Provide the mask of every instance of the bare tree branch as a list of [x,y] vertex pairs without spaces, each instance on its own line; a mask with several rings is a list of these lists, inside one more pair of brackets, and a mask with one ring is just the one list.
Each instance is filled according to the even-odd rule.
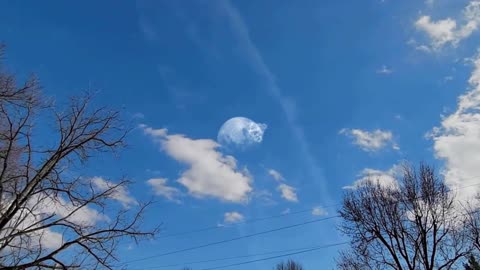
[[341,254],[337,264],[340,269],[404,269],[413,270],[422,269],[426,270],[443,269],[449,269],[460,266],[460,260],[471,251],[471,245],[465,225],[468,216],[456,202],[454,196],[448,189],[442,180],[435,175],[434,169],[428,166],[421,165],[417,171],[412,166],[405,165],[403,169],[403,178],[397,180],[398,186],[382,186],[376,179],[372,179],[355,190],[347,192],[344,196],[343,205],[339,213],[344,220],[340,230],[351,239],[351,249]]
[[[122,180],[100,189],[94,185],[89,177],[71,177],[67,170],[76,164],[85,165],[87,160],[93,156],[114,151],[123,147],[127,131],[120,120],[119,113],[105,108],[91,108],[92,95],[72,98],[65,110],[61,111],[43,100],[37,80],[33,79],[18,87],[14,76],[0,69],[0,269],[24,269],[28,268],[49,269],[94,269],[101,268],[112,269],[116,259],[115,250],[122,239],[129,238],[135,241],[155,235],[157,228],[145,231],[141,227],[143,213],[150,203],[141,203],[131,208],[112,205],[114,196],[118,191],[128,185],[130,181]],[[56,141],[55,145],[50,145],[40,142],[34,125],[38,118],[56,120],[56,126],[48,138]],[[54,117],[48,117],[51,112]]]

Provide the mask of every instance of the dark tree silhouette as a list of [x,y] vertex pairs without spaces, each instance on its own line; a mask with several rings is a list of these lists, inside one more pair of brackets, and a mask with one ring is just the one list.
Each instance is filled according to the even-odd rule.
[[303,268],[301,264],[292,260],[289,260],[285,262],[282,262],[276,265],[275,270],[303,270]]
[[470,254],[468,257],[468,262],[464,264],[464,266],[465,270],[480,270],[480,265],[477,261],[474,255]]
[[[68,171],[78,165],[85,166],[90,157],[96,154],[114,151],[123,146],[126,132],[117,112],[104,108],[90,108],[91,96],[73,98],[64,110],[59,111],[42,97],[37,80],[32,79],[21,85],[17,84],[15,77],[0,67],[0,269],[89,269],[104,268],[111,269],[116,259],[114,252],[120,240],[127,236],[136,239],[153,236],[157,229],[145,231],[139,227],[147,203],[141,203],[131,208],[117,207],[111,204],[129,182],[125,179],[115,183],[105,181],[101,189],[87,177],[74,177]],[[41,121],[42,128],[49,119],[54,129],[47,134],[37,134],[41,130],[34,125]]]
[[474,249],[476,250],[477,254],[480,253],[480,211],[479,207],[480,203],[480,195],[477,195],[476,200],[470,200],[466,208],[468,212],[467,213],[467,223],[466,225],[469,231],[468,235]]
[[343,220],[341,231],[351,239],[349,250],[342,252],[338,262],[339,269],[381,269],[438,270],[461,266],[461,261],[471,250],[471,242],[469,238],[469,233],[465,226],[467,222],[467,216],[455,203],[454,195],[436,175],[432,167],[421,165],[417,171],[410,166],[403,166],[403,174],[395,185],[385,185],[373,178],[354,189],[345,193],[341,209],[339,213]]

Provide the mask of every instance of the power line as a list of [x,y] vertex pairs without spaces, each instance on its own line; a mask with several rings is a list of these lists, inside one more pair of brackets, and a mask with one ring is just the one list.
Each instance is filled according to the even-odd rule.
[[154,255],[149,256],[124,262],[123,264],[127,264],[129,263],[143,261],[151,259],[165,256],[184,252],[189,251],[195,250],[207,247],[226,243],[239,240],[253,237],[266,234],[283,230],[289,229],[319,222],[332,219],[340,217],[338,215],[334,216],[307,221],[277,228],[246,235],[219,241],[209,243],[191,247]]
[[[340,217],[339,214],[335,216],[327,217],[326,218],[316,219],[304,222],[282,227],[256,233],[241,236],[224,240],[209,243],[191,247],[159,254],[153,255],[146,257],[132,260],[122,263],[123,266],[129,263],[143,261],[159,257],[195,250],[207,247],[226,243],[243,239],[250,238],[256,236],[270,233],[283,230],[315,223],[322,221]],[[480,185],[480,183],[469,185],[449,190],[447,192],[457,191],[461,189]],[[268,218],[262,218],[267,220]]]
[[[293,212],[276,215],[269,216],[249,219],[226,226],[209,226],[201,228],[180,232],[163,235],[164,236],[160,235],[157,239],[162,239],[180,236],[192,234],[209,231],[221,229],[228,229],[247,224],[255,223],[261,221],[284,217],[304,213],[313,211],[314,206],[307,208],[305,209]],[[450,192],[455,191],[474,186],[480,186],[480,182],[476,184],[473,184],[456,188],[448,191]],[[335,207],[341,205],[341,203],[332,204],[327,206],[322,206],[322,208],[330,208]],[[469,180],[479,178],[479,176],[476,177],[466,178],[463,180]]]
[[245,258],[254,257],[265,255],[267,255],[281,253],[296,251],[301,251],[324,246],[314,245],[316,246],[311,246],[307,247],[299,248],[288,249],[272,251],[259,253],[244,255],[235,256],[219,258],[214,259],[202,260],[192,261],[188,262],[171,264],[165,265],[146,267],[141,268],[143,269],[157,269],[170,267],[183,266],[189,266],[189,265],[205,263],[230,260]]
[[[167,234],[167,235],[160,236],[156,239],[161,239],[180,236],[192,234],[202,232],[220,229],[227,229],[236,227],[241,225],[255,223],[261,221],[284,217],[304,213],[312,211],[314,207],[310,207],[310,208],[293,212],[276,215],[269,216],[250,219],[226,226],[211,226],[176,233]],[[338,203],[327,206],[322,206],[322,208],[329,208],[341,205]]]
[[258,262],[263,261],[280,258],[295,255],[314,251],[330,247],[343,245],[349,243],[347,242],[338,242],[340,243],[336,243],[317,247],[305,250],[281,255],[274,256],[258,259],[246,261],[225,265],[207,268],[201,269],[202,270],[210,270],[226,268],[230,267],[243,265]]

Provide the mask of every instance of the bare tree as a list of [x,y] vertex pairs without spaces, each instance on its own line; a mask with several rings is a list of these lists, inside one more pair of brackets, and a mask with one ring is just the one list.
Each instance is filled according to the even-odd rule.
[[[33,79],[20,86],[15,82],[15,77],[1,69],[0,74],[0,269],[24,269],[28,268],[43,269],[92,269],[103,268],[112,269],[116,260],[115,251],[121,239],[130,237],[135,241],[141,238],[153,236],[157,229],[145,231],[139,226],[147,203],[139,203],[129,208],[111,203],[113,199],[119,199],[126,190],[127,180],[122,180],[116,183],[105,181],[100,184],[87,177],[74,176],[74,168],[86,165],[86,161],[95,154],[110,152],[122,147],[126,132],[119,118],[119,114],[106,108],[90,109],[91,96],[72,99],[64,111],[58,111],[42,99],[37,80]],[[42,133],[45,129],[47,120],[51,120],[54,127],[48,134]],[[41,121],[42,129],[34,125]]]
[[384,185],[375,179],[371,179],[354,190],[348,191],[344,196],[342,208],[339,213],[343,220],[341,227],[342,232],[351,238],[350,249],[342,253],[338,261],[338,269],[404,269],[415,270],[419,269],[430,270],[450,269],[461,266],[461,261],[470,251],[469,232],[465,229],[466,215],[455,202],[454,194],[450,192],[442,180],[435,175],[434,169],[428,166],[422,165],[416,170],[410,166],[403,166],[403,176],[393,185]]
[[475,254],[477,257],[480,253],[480,208],[479,210],[480,202],[480,195],[477,195],[474,200],[469,200],[466,207],[467,217],[466,227],[469,233],[468,236],[472,246],[472,254],[468,257],[470,268],[475,269],[480,268],[480,267],[476,261]]
[[285,262],[282,262],[276,265],[275,270],[303,270],[303,266],[299,263],[296,262],[292,260],[289,260]]

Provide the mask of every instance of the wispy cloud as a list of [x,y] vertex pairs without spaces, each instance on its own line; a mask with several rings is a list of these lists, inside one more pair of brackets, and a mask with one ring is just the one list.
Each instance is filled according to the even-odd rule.
[[128,208],[132,206],[138,205],[138,203],[130,194],[126,187],[122,185],[119,185],[113,182],[108,181],[100,177],[94,177],[90,180],[95,188],[101,191],[106,191],[104,190],[112,189],[112,191],[109,196],[110,198],[115,200],[121,203],[124,207]]
[[163,197],[170,201],[178,203],[180,203],[180,201],[178,198],[181,194],[180,190],[176,189],[178,188],[172,187],[167,185],[168,180],[164,178],[153,178],[148,180],[147,179],[147,184],[151,186],[152,187],[155,194],[155,195]]
[[254,200],[258,201],[264,205],[271,206],[277,204],[277,203],[273,198],[272,192],[268,191],[270,190],[255,189],[254,191],[249,194],[251,195],[249,201]]
[[448,82],[453,80],[455,78],[453,76],[449,75],[450,76],[445,76],[444,78],[444,82]]
[[377,69],[376,73],[379,74],[387,75],[393,73],[393,69],[389,68],[385,65],[384,65],[379,69]]
[[389,146],[395,150],[399,150],[399,146],[394,142],[392,131],[381,130],[377,129],[372,131],[368,131],[359,129],[341,129],[339,133],[353,138],[353,143],[358,146],[363,150],[369,152],[373,152],[378,151],[384,148]]
[[286,184],[283,183],[278,186],[278,190],[280,191],[281,195],[281,197],[288,201],[293,202],[298,202],[298,197],[295,188]]
[[460,26],[456,19],[448,18],[434,21],[430,16],[426,15],[421,16],[415,23],[415,26],[418,30],[426,33],[430,40],[430,45],[417,45],[417,49],[425,51],[436,51],[448,44],[452,45],[453,47],[457,47],[462,40],[467,38],[478,29],[480,22],[480,1],[471,1],[465,8],[461,19],[464,23]]
[[284,183],[285,179],[281,173],[273,169],[268,169],[268,173],[272,178],[278,182],[277,190],[280,191],[281,197],[286,200],[292,202],[298,202],[298,196],[295,188],[291,186]]
[[224,223],[228,224],[237,223],[244,221],[244,217],[243,215],[239,213],[234,211],[235,212],[228,212],[224,214]]
[[207,98],[205,95],[199,94],[203,91],[196,91],[192,90],[193,87],[187,83],[185,79],[180,78],[174,69],[165,65],[161,65],[157,68],[163,83],[169,94],[172,101],[178,109],[187,109],[188,107],[206,102]]
[[314,216],[323,216],[328,215],[328,213],[323,207],[319,206],[313,208],[311,214]]
[[281,173],[273,169],[268,169],[268,174],[277,181],[283,181],[284,179],[284,178]]

